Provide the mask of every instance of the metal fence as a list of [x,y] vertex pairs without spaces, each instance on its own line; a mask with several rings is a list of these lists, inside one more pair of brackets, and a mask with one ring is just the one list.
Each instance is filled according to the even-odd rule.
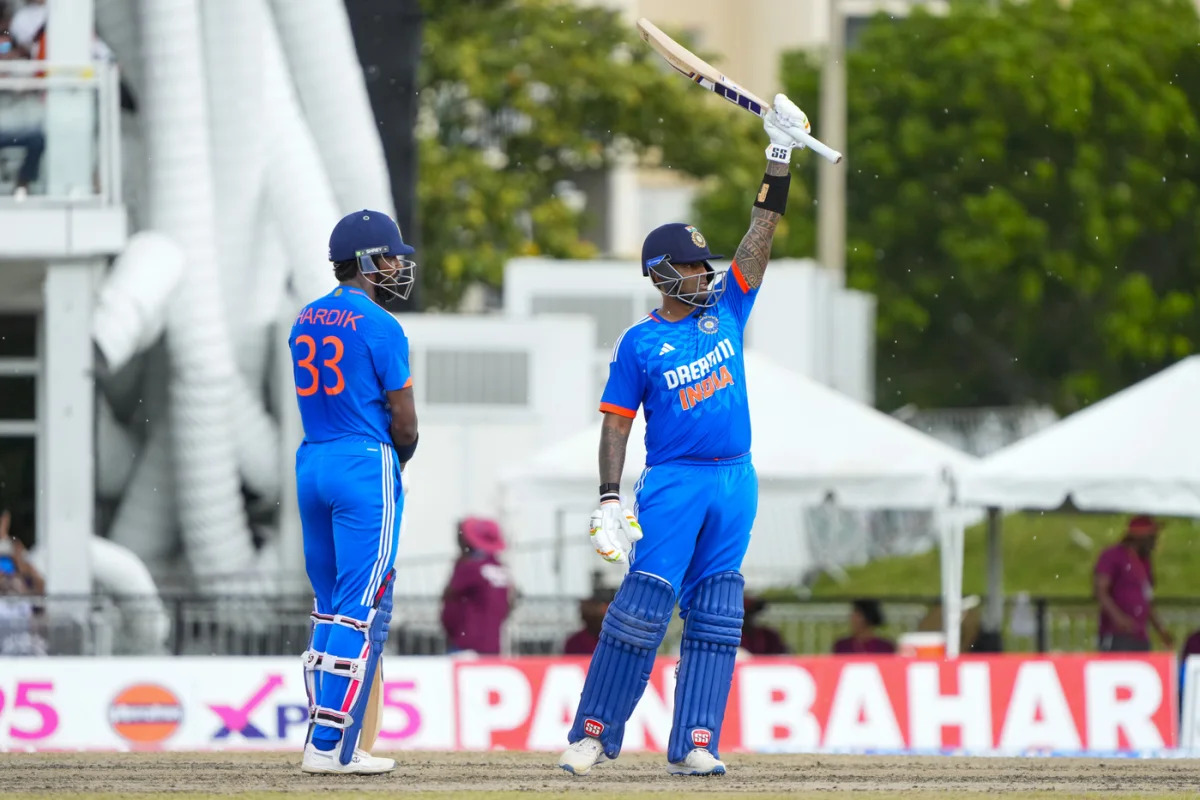
[[[0,655],[291,655],[301,653],[308,643],[311,600],[308,596],[207,598],[181,595],[161,598],[55,597],[0,597]],[[1004,649],[1015,652],[1063,652],[1095,650],[1097,615],[1094,603],[1086,599],[1029,598],[1027,624],[1014,624],[1013,613],[1006,614]],[[503,655],[547,655],[560,653],[563,641],[581,626],[576,598],[535,597],[519,600],[504,627],[502,637]],[[770,603],[757,622],[778,629],[793,654],[823,654],[831,652],[834,642],[848,633],[849,603],[834,601],[782,601]],[[436,597],[397,597],[387,649],[391,654],[436,655],[446,652],[446,640],[440,624],[440,601]],[[881,633],[892,638],[906,631],[939,629],[938,600],[932,598],[880,598],[888,622]],[[1179,644],[1200,628],[1200,600],[1159,600],[1159,613]],[[675,618],[663,643],[663,652],[676,652],[682,626]],[[971,642],[978,627],[977,613],[970,612],[964,624],[964,643]]]

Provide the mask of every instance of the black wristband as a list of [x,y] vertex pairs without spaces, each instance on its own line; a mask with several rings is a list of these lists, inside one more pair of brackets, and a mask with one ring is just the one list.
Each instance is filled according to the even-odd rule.
[[620,487],[620,483],[605,483],[600,485],[599,490],[600,495],[613,494],[619,495]]
[[791,176],[787,174],[780,176],[764,174],[762,185],[754,203],[754,207],[781,214],[785,213],[787,199]]
[[403,447],[399,447],[395,448],[398,457],[401,464],[406,464],[412,457],[416,450],[419,437],[419,433],[410,444]]

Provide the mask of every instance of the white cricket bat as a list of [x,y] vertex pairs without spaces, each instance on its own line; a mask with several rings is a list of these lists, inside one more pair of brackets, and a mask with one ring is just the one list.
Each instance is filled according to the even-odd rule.
[[[642,38],[666,60],[672,67],[696,83],[758,116],[765,116],[771,109],[769,104],[722,74],[714,67],[701,59],[675,41],[647,19],[642,17],[636,22]],[[807,147],[834,164],[842,161],[843,155],[809,134],[800,132],[801,142]]]

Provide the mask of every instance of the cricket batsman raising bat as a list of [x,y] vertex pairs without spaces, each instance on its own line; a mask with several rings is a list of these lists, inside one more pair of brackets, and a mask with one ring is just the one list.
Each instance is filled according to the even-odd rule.
[[[560,767],[577,776],[620,754],[625,725],[642,693],[677,602],[684,625],[668,754],[668,772],[679,775],[723,775],[727,769],[719,759],[719,739],[742,626],[744,580],[740,570],[757,510],[758,484],[750,454],[751,436],[742,337],[766,270],[775,229],[786,208],[791,152],[802,147],[811,127],[805,114],[781,93],[763,119],[769,142],[765,175],[755,192],[750,225],[726,272],[715,273],[707,240],[694,226],[674,222],[652,230],[643,243],[641,269],[661,294],[661,306],[625,331],[615,344],[600,408],[603,415],[599,456],[599,507],[591,517],[590,535],[597,552],[609,562],[627,562],[630,569],[606,615]],[[636,486],[632,510],[623,505],[620,483],[631,426],[640,406],[645,418],[646,465]]]

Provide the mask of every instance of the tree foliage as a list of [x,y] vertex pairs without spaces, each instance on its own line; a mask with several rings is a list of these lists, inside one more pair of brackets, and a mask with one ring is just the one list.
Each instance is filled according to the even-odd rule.
[[726,138],[745,134],[753,119],[729,107],[716,132],[703,93],[669,70],[615,11],[558,0],[440,0],[428,3],[420,82],[418,217],[422,237],[423,289],[429,306],[453,306],[465,287],[475,282],[499,286],[504,262],[517,253],[586,258],[595,248],[580,236],[589,211],[575,212],[556,189],[561,181],[591,179],[619,159],[656,163],[695,176],[708,176],[725,170]]
[[[1191,0],[1142,0],[1138,2],[1031,0],[990,4],[961,0],[943,17],[917,10],[908,18],[875,17],[848,55],[848,281],[878,296],[878,402],[938,406],[1050,402],[1068,411],[1109,394],[1194,351],[1200,339],[1200,119],[1200,26]],[[795,53],[785,61],[786,89],[808,107],[819,136],[817,63]],[[811,238],[804,234],[776,249],[776,254],[811,254]]]

